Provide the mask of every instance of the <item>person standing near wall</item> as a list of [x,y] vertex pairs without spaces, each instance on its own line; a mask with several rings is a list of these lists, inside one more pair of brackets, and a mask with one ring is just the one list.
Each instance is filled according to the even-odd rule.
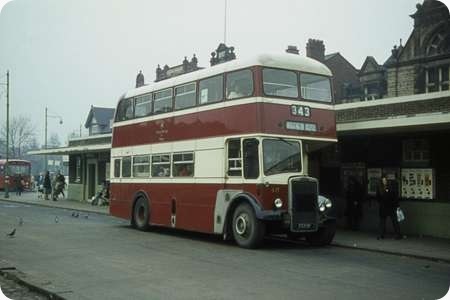
[[380,218],[379,235],[376,239],[383,239],[385,234],[386,228],[386,220],[389,216],[392,222],[395,234],[395,239],[402,239],[402,235],[400,233],[400,227],[397,218],[396,211],[399,206],[398,187],[396,180],[389,180],[388,182],[386,175],[383,174],[379,185],[377,189],[377,198],[379,205],[379,214]]
[[50,180],[50,175],[49,171],[46,171],[45,176],[43,181],[43,185],[45,198],[43,199],[48,200],[50,199],[48,197],[50,193],[51,195],[52,190],[51,179]]

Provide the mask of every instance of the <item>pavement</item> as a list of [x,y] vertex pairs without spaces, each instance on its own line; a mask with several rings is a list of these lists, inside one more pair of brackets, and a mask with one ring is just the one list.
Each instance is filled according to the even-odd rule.
[[[430,237],[406,236],[401,240],[395,240],[393,233],[390,237],[388,234],[384,240],[376,240],[376,233],[372,232],[368,232],[352,231],[339,228],[333,242],[334,246],[365,251],[370,251],[389,254],[450,263],[450,240]],[[105,206],[93,206],[87,202],[83,202],[66,199],[60,199],[56,201],[38,199],[37,193],[29,192],[18,196],[10,192],[10,198],[4,199],[4,193],[0,194],[0,201],[16,202],[25,204],[59,208],[87,212],[109,215],[109,207]]]

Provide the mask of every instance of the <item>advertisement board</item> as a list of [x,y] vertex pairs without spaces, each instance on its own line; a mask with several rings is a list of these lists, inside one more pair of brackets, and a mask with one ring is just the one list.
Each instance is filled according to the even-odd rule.
[[430,168],[419,168],[415,169],[411,168],[406,168],[401,170],[401,197],[411,199],[429,200],[435,198],[434,177],[434,170]]

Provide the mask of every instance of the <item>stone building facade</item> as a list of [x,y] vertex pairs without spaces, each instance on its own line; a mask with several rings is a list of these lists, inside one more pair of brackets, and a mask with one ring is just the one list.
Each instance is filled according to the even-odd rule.
[[358,74],[362,101],[339,101],[348,103],[336,105],[336,117],[339,142],[337,146],[323,151],[320,155],[323,161],[318,177],[329,195],[334,195],[339,202],[340,216],[345,220],[347,190],[346,181],[350,176],[356,177],[363,185],[366,191],[363,203],[361,227],[368,230],[378,230],[378,206],[373,192],[382,173],[399,182],[401,205],[408,217],[401,225],[403,233],[450,238],[450,157],[448,153],[450,137],[450,102],[449,79],[450,49],[450,16],[447,7],[437,0],[425,0],[422,4],[417,5],[417,11],[410,16],[414,19],[414,27],[406,43],[393,48],[390,56],[383,65],[379,65],[372,57],[367,58]]

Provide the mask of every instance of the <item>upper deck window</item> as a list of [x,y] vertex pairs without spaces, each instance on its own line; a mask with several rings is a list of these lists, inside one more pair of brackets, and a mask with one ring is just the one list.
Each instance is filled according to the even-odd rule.
[[200,81],[199,88],[199,104],[204,104],[216,102],[223,100],[223,75],[208,78]]
[[226,91],[227,99],[232,99],[251,96],[253,93],[253,80],[252,71],[247,69],[248,70],[243,70],[230,73],[227,74],[226,79]]
[[298,81],[296,72],[292,71],[282,70],[277,69],[263,68],[263,79],[264,93],[267,95],[294,98],[298,98]]
[[168,112],[172,110],[172,89],[167,89],[154,93],[154,113],[156,114],[161,113]]
[[196,85],[195,83],[192,83],[181,86],[175,88],[175,109],[181,109],[195,106],[196,102]]
[[145,95],[139,96],[135,98],[135,117],[142,117],[150,115],[152,112],[151,94],[147,94]]
[[118,105],[116,117],[116,121],[123,121],[132,119],[134,116],[133,101],[132,97],[128,99],[124,99],[120,101]]
[[330,79],[327,77],[318,75],[308,74],[301,74],[300,76],[301,90],[302,98],[306,100],[311,100],[330,103],[332,101]]

